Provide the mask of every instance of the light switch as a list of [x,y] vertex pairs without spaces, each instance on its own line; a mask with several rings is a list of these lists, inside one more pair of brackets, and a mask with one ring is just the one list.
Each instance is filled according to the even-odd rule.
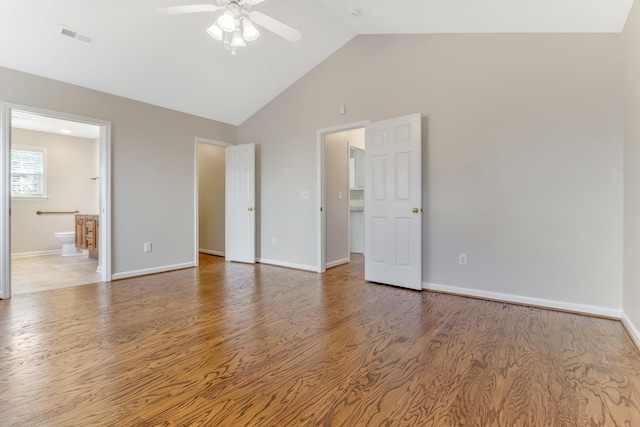
[[309,190],[301,190],[300,193],[300,199],[309,199],[310,197],[310,195]]

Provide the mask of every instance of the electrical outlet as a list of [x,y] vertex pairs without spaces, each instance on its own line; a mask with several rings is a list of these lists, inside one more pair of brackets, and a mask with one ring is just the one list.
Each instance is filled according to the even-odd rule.
[[271,241],[272,246],[276,246],[276,239],[277,238],[273,237],[272,236]]
[[465,253],[459,253],[459,264],[462,265],[467,265],[467,254]]
[[145,243],[144,244],[144,252],[147,253],[152,251],[152,246],[151,242],[147,242]]

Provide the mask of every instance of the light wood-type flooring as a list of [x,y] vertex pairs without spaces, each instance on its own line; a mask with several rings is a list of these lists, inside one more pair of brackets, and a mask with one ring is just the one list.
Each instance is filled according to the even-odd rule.
[[269,266],[226,263],[217,257],[201,256],[201,267],[125,280],[18,295],[0,304],[0,426],[539,426],[640,426],[640,355],[620,323],[616,321],[428,292],[419,292],[364,282],[362,258],[321,275]]

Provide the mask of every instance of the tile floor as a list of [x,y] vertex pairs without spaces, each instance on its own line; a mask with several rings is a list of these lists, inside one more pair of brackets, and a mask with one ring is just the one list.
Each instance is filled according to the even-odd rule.
[[17,295],[34,292],[68,287],[99,282],[101,278],[100,274],[96,272],[98,261],[90,258],[86,255],[82,256],[65,257],[58,254],[42,256],[11,259],[11,277],[12,295]]

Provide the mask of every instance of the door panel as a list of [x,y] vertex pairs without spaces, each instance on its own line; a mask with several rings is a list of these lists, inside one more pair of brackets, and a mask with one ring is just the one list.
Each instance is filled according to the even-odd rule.
[[408,200],[410,197],[409,185],[410,175],[410,153],[406,152],[402,153],[397,153],[395,157],[395,172],[396,200]]
[[[385,166],[384,168],[385,156],[372,156],[372,163],[371,180],[373,187],[373,198],[379,201],[383,201],[385,197]],[[367,187],[365,184],[365,188]]]
[[365,127],[365,172],[367,181],[365,187],[365,280],[417,289],[422,289],[422,207],[421,132],[421,121],[419,113],[413,115],[371,123]]
[[251,263],[255,263],[255,144],[243,144],[226,148],[226,177],[225,192],[226,196],[225,241],[225,260]]

